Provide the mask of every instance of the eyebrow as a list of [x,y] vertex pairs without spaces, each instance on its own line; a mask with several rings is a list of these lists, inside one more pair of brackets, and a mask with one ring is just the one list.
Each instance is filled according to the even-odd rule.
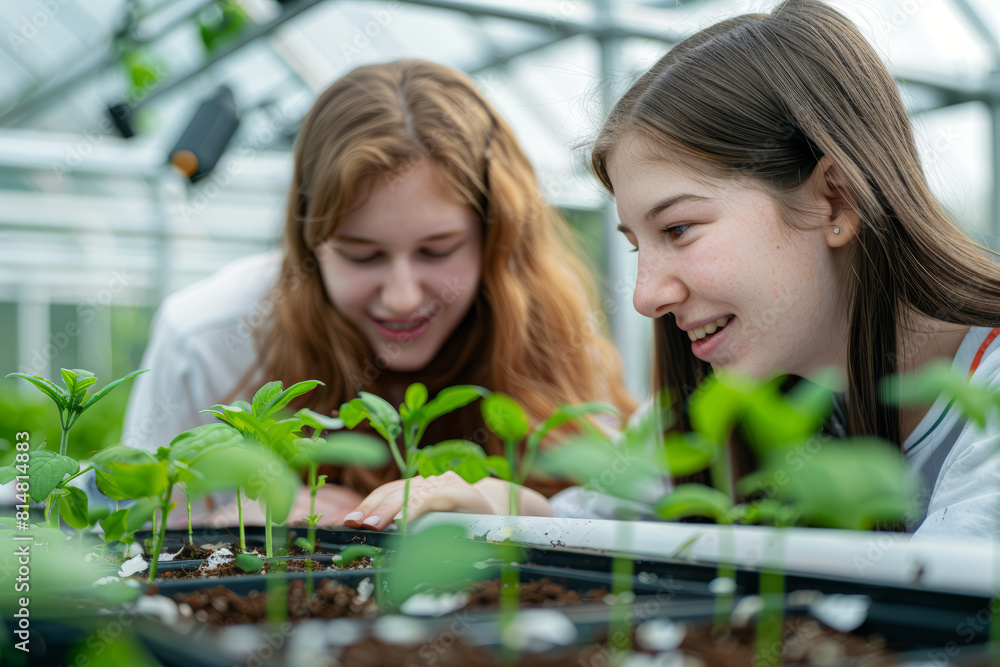
[[[687,193],[683,193],[666,198],[661,201],[648,210],[643,217],[643,222],[648,222],[664,211],[675,205],[689,200],[700,201],[706,201],[710,198]],[[619,224],[617,230],[624,233],[631,233],[631,230],[623,225]]]
[[[432,242],[454,238],[461,235],[465,232],[464,228],[437,233],[420,239],[420,243]],[[359,236],[334,234],[334,236],[338,241],[348,243],[377,245],[377,241]]]

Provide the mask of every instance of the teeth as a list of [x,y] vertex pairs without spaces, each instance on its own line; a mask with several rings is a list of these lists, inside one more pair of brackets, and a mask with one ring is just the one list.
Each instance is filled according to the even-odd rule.
[[396,331],[407,331],[412,330],[420,326],[424,323],[424,319],[416,322],[394,322],[380,321],[380,324],[385,328]]
[[692,342],[703,339],[726,325],[730,318],[728,317],[722,317],[701,327],[698,327],[688,331],[689,338]]

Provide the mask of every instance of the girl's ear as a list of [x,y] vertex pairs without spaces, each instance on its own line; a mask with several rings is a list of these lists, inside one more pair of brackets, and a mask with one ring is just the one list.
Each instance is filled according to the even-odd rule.
[[860,219],[849,196],[846,183],[839,168],[829,155],[824,155],[819,161],[810,178],[813,195],[822,206],[822,210],[824,234],[828,244],[832,248],[844,247],[859,232]]

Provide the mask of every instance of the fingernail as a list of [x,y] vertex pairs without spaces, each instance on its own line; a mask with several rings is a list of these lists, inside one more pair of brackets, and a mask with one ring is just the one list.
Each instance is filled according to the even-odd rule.
[[403,514],[401,510],[398,514],[393,517],[393,521],[396,521],[402,518]]
[[363,524],[366,525],[374,526],[378,524],[381,518],[377,515],[374,515],[367,518],[363,521]]
[[344,521],[359,521],[363,516],[363,512],[357,511],[349,514],[344,517]]

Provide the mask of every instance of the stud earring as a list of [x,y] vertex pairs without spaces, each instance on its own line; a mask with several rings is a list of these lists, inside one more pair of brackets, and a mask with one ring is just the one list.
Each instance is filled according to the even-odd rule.
[[839,234],[840,232],[840,228],[835,228],[834,231],[835,234]]

